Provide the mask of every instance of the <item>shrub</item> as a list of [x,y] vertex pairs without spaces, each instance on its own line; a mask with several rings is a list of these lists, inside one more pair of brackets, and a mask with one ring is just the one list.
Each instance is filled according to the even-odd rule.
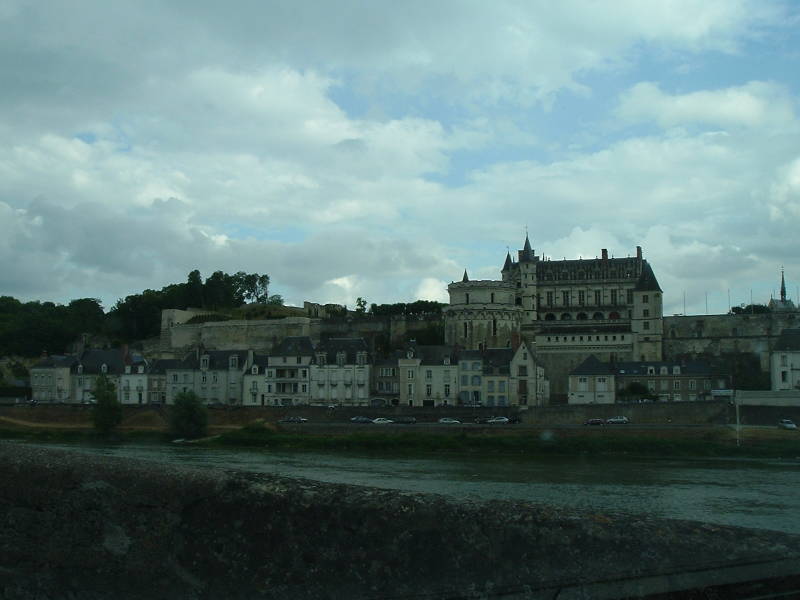
[[97,379],[92,393],[96,403],[92,410],[92,417],[94,428],[103,435],[108,435],[121,423],[123,415],[122,411],[122,407],[116,397],[116,390],[115,386],[105,375],[101,375]]
[[175,437],[192,439],[206,436],[208,419],[206,408],[198,396],[192,391],[178,393],[173,404],[170,408],[169,418],[170,426],[170,433]]

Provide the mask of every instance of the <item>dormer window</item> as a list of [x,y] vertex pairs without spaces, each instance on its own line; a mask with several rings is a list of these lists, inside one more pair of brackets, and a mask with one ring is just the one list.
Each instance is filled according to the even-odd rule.
[[652,366],[648,366],[647,369],[647,374],[650,375],[654,375],[655,373],[655,368]]
[[340,367],[344,366],[346,358],[346,356],[344,352],[338,352],[337,355],[337,365]]
[[412,359],[414,355],[414,354],[413,350],[408,350],[406,355],[408,359]]
[[234,355],[229,358],[229,368],[233,369],[238,368],[238,356]]
[[131,367],[130,365],[126,365],[125,368],[125,372],[126,374],[130,374],[131,372]]
[[207,370],[209,367],[209,358],[208,356],[204,356],[202,357],[201,358],[201,369]]
[[251,373],[255,375],[258,374],[258,367],[257,365],[253,365],[251,371]]
[[444,365],[450,365],[450,357],[444,357],[443,362]]
[[366,361],[366,357],[365,353],[361,352],[357,354],[357,364],[360,366],[364,366],[364,365]]
[[668,373],[668,369],[666,366],[662,366],[660,369],[660,374],[663,375],[667,375]]
[[144,372],[144,366],[140,365],[139,367],[138,365],[137,371],[139,374],[143,374]]
[[78,374],[82,374],[83,372],[83,365],[79,364],[77,367],[77,370]]
[[323,353],[318,353],[317,356],[317,364],[320,366],[325,366],[327,363],[327,358],[325,354]]
[[676,375],[681,375],[680,366],[674,366],[673,369],[673,374]]
[[107,366],[104,362],[101,366],[101,373],[106,374],[107,372]]

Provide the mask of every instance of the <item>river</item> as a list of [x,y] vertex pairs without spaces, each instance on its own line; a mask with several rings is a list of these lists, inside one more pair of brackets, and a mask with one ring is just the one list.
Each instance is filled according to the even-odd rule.
[[202,448],[190,446],[126,445],[91,446],[49,444],[53,447],[104,455],[129,457],[194,466],[275,474],[331,482],[446,495],[458,499],[483,500],[499,499],[516,500],[592,511],[647,515],[780,531],[800,534],[800,461],[773,460],[673,459],[599,457],[541,457],[473,456],[397,457],[301,452],[269,452]]

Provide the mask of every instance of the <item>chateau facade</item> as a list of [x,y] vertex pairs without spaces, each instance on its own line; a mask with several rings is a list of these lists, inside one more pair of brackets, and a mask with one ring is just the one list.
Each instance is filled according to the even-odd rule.
[[516,347],[520,340],[525,340],[544,363],[551,381],[565,380],[569,371],[591,354],[612,362],[625,360],[658,361],[662,358],[663,319],[662,314],[662,292],[651,266],[643,257],[641,247],[637,246],[635,257],[609,258],[607,249],[603,249],[599,258],[558,261],[536,255],[527,235],[522,250],[518,251],[516,261],[508,252],[498,280],[470,281],[466,270],[461,281],[448,285],[450,304],[444,310],[446,344],[472,349]]

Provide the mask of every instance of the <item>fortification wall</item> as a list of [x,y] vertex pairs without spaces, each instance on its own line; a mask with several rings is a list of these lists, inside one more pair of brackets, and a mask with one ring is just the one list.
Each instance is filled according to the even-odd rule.
[[192,469],[181,466],[0,442],[0,480],[14,484],[0,486],[0,596],[7,598],[135,599],[160,598],[200,600],[222,598],[308,599],[327,598],[526,598],[639,596],[676,589],[675,572],[694,576],[680,581],[681,590],[727,579],[696,576],[703,568],[718,571],[726,562],[740,570],[758,560],[758,570],[745,577],[755,580],[775,575],[767,561],[790,561],[796,571],[800,542],[797,536],[658,519],[642,514],[635,519],[513,502],[463,503],[436,496],[291,479],[263,474]]
[[681,355],[692,355],[709,354],[717,356],[728,353],[754,353],[759,356],[762,371],[769,372],[769,354],[783,329],[788,328],[800,327],[800,312],[788,312],[746,315],[705,315],[664,317],[664,355],[666,360],[671,360]]
[[202,344],[207,349],[227,350],[240,349],[253,349],[259,351],[268,351],[287,336],[309,336],[317,342],[319,338],[319,321],[303,317],[288,317],[283,319],[265,320],[239,320],[210,322],[198,324],[173,326],[169,331],[169,348],[174,351],[182,351]]

